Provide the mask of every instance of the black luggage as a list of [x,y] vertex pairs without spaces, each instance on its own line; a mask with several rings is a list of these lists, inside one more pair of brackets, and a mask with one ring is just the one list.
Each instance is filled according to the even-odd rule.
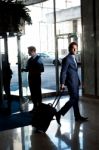
[[33,110],[32,121],[32,126],[34,127],[39,131],[46,132],[49,126],[51,121],[52,121],[54,116],[56,116],[56,113],[57,111],[55,107],[56,107],[58,103],[61,96],[60,94],[58,98],[57,96],[52,104],[48,104],[42,103],[35,109]]

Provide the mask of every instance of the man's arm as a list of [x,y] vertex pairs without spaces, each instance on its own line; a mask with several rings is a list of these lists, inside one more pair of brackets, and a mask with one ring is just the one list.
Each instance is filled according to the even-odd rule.
[[44,72],[44,66],[41,58],[39,57],[38,61],[40,70],[40,72]]
[[62,61],[62,66],[60,76],[60,84],[64,84],[65,86],[65,83],[67,75],[67,71],[69,64],[69,60],[66,58],[65,57]]

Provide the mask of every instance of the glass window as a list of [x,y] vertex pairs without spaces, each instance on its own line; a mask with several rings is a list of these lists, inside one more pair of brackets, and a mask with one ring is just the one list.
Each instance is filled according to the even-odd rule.
[[[56,6],[56,36],[55,38],[54,9],[53,4],[53,0],[49,0],[42,3],[37,4],[29,6],[27,7],[30,9],[30,13],[32,20],[33,24],[31,25],[26,25],[24,30],[24,34],[22,35],[20,39],[20,43],[21,47],[20,46],[21,60],[21,67],[25,67],[28,58],[28,54],[27,47],[32,45],[36,47],[38,55],[40,55],[43,61],[45,70],[42,74],[42,93],[44,93],[55,92],[57,87],[57,82],[59,82],[59,78],[58,77],[58,81],[56,81],[56,73],[57,67],[60,71],[62,58],[68,53],[68,46],[69,42],[73,41],[76,36],[78,36],[78,41],[81,45],[81,23],[80,18],[76,20],[77,24],[76,25],[76,29],[73,25],[73,23],[72,19],[67,21],[65,11],[69,10],[69,8],[73,7],[78,6],[80,5],[80,1],[78,0],[74,2],[73,0],[61,0],[61,2],[56,0],[55,2]],[[19,94],[18,68],[18,55],[17,38],[15,37],[11,37],[9,38],[8,39],[8,51],[9,59],[13,73],[12,79],[11,82],[11,94]],[[22,79],[22,81],[23,95],[27,95],[29,94],[28,81],[28,74],[24,72],[25,73],[21,73]],[[60,66],[56,66],[56,51],[58,51],[58,56],[57,60],[59,65]],[[1,45],[3,52],[3,46]],[[64,17],[65,15],[65,21],[64,19],[63,21]],[[81,46],[80,47],[81,50]]]

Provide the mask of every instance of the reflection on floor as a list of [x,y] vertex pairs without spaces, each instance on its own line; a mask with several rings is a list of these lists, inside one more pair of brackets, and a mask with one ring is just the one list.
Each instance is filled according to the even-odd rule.
[[[56,121],[54,119],[51,123],[46,133],[40,133],[36,132],[34,128],[30,125],[9,130],[3,131],[0,132],[0,150],[99,150],[99,106],[99,102],[95,103],[87,101],[88,102],[82,101],[84,102],[80,102],[80,109],[81,113],[85,116],[88,116],[89,120],[88,122],[80,123],[75,123],[73,114],[73,110],[71,109],[65,116],[61,118],[61,122],[62,126],[60,128],[58,125]],[[64,104],[67,99],[68,101],[68,97],[64,96],[66,97],[62,97],[61,102],[58,106],[57,109],[58,109]],[[48,98],[44,99],[45,104],[46,103],[52,102],[52,101],[54,98],[47,99]],[[29,104],[28,106],[28,110],[31,110],[32,108],[32,104]]]
[[[30,94],[30,92],[29,87],[25,88],[25,87],[22,88],[23,92],[23,96],[29,96]],[[46,89],[42,88],[42,94],[43,94],[49,93],[56,92],[56,90],[50,89]],[[15,90],[17,91],[11,91],[11,95],[14,95],[19,96],[19,89]]]

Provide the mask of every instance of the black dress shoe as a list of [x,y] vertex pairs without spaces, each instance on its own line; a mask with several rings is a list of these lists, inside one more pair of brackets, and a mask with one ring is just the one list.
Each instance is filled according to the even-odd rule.
[[81,117],[75,118],[75,121],[82,121],[80,122],[88,121],[88,117],[84,117],[80,116]]
[[56,114],[56,119],[58,124],[61,126],[60,120],[61,116],[61,115],[58,111]]

